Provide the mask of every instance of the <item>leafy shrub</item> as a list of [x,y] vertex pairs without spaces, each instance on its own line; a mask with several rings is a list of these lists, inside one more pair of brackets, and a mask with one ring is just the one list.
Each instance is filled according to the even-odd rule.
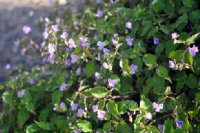
[[20,74],[11,78],[3,87],[4,92],[2,98],[4,103],[1,115],[1,127],[3,132],[25,132],[29,133],[36,132],[72,132],[76,133],[81,132],[114,132],[118,133],[147,132],[159,133],[157,132],[171,133],[198,132],[200,129],[199,104],[200,106],[200,84],[199,80],[200,70],[200,56],[198,52],[200,31],[200,13],[198,0],[150,0],[142,2],[138,1],[125,0],[113,2],[112,0],[103,2],[99,1],[90,4],[90,8],[85,10],[79,14],[74,15],[70,15],[70,12],[65,12],[61,18],[57,19],[62,21],[51,21],[47,19],[45,23],[44,41],[39,49],[41,56],[43,59],[43,64],[35,67],[30,71],[24,71]]

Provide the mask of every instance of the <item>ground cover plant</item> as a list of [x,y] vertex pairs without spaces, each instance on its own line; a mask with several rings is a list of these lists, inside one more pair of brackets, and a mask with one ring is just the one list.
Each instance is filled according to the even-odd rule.
[[[42,35],[44,40],[39,46],[30,41],[31,48],[26,48],[27,52],[34,50],[42,59],[42,64],[35,66],[30,72],[26,69],[15,69],[9,72],[12,76],[9,81],[0,87],[2,92],[3,108],[0,119],[0,127],[2,132],[25,132],[29,133],[38,132],[44,133],[55,132],[77,133],[84,132],[109,133],[151,133],[183,133],[192,132],[196,133],[200,131],[200,84],[199,80],[200,70],[200,56],[199,52],[200,44],[200,3],[196,0],[135,0],[107,1],[99,0],[85,1],[89,8],[83,10],[79,13],[73,16],[68,10],[61,15],[55,13],[58,19],[45,18],[44,23],[46,28]],[[28,35],[31,31],[30,27],[26,26],[23,29],[26,37],[19,42],[22,46],[28,39]],[[30,55],[34,58],[34,54]]]

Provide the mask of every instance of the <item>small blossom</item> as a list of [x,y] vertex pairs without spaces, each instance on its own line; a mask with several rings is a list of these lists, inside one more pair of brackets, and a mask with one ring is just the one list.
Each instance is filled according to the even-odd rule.
[[113,45],[117,45],[118,43],[118,41],[114,39],[112,39],[112,43]]
[[92,38],[97,41],[98,40],[98,36],[96,35]]
[[15,42],[14,40],[14,45],[18,47],[20,44],[20,40],[18,38]]
[[96,80],[100,78],[100,73],[99,72],[95,72],[95,76],[94,74]]
[[158,45],[159,43],[159,38],[154,37],[154,40],[153,38],[154,45]]
[[71,106],[72,111],[76,111],[78,108],[78,104],[74,104],[74,102]]
[[104,61],[103,66],[105,69],[109,69],[109,65],[105,62]]
[[152,115],[149,111],[148,113],[146,113],[145,117],[146,119],[151,120],[152,119]]
[[114,36],[114,38],[118,38],[119,34],[118,36],[118,33],[115,33]]
[[55,45],[50,43],[48,46],[48,50],[51,56],[52,55],[53,55],[56,49],[56,46]]
[[24,88],[23,90],[18,91],[17,97],[18,96],[20,98],[24,96],[25,92]]
[[97,12],[97,16],[99,17],[103,17],[104,13],[102,10],[98,9]]
[[55,32],[59,31],[58,25],[56,24],[54,25],[52,25],[52,30]]
[[66,63],[67,67],[70,67],[72,63],[71,64],[71,60],[66,60]]
[[45,19],[44,19],[46,23],[49,23],[50,22],[49,18],[45,17]]
[[102,110],[98,110],[97,113],[97,117],[101,120],[103,120],[105,116],[106,112]]
[[175,68],[175,63],[173,61],[169,60],[169,68]]
[[80,130],[76,130],[76,129],[72,132],[75,133],[81,133],[81,131]]
[[7,70],[11,69],[11,65],[10,64],[6,64],[5,69]]
[[68,42],[69,44],[69,48],[74,48],[75,47],[75,43],[73,39],[71,37]]
[[49,35],[48,32],[44,31],[42,34],[44,39],[47,39]]
[[98,4],[101,4],[102,2],[102,0],[96,0],[97,5]]
[[178,128],[182,128],[184,125],[184,121],[180,120],[178,120],[176,121],[176,125]]
[[194,44],[192,48],[190,47],[189,46],[188,50],[191,56],[192,54],[193,58],[195,56],[197,52],[199,52],[198,46],[197,48]]
[[66,39],[64,38],[68,37],[68,33],[65,31],[63,31],[62,35],[61,33],[61,38]]
[[68,86],[67,84],[63,83],[60,87],[59,89],[60,91],[64,91]]
[[27,34],[31,32],[31,27],[30,27],[26,25],[24,26],[23,27],[23,31],[26,35]]
[[163,104],[160,104],[153,102],[153,108],[154,108],[156,112],[160,112],[161,109],[163,109]]
[[79,108],[77,113],[77,117],[82,117],[86,112],[81,108]]
[[161,133],[163,133],[164,126],[162,124],[158,124],[158,128],[160,132]]
[[134,73],[138,70],[138,66],[137,66],[133,64],[131,64],[130,69],[131,69],[130,72],[131,75],[136,74]]
[[29,83],[33,85],[34,83],[35,85],[35,80],[31,78],[29,79]]
[[109,49],[105,48],[103,49],[104,55],[109,55],[110,51]]
[[132,23],[130,22],[126,22],[126,26],[125,24],[126,28],[131,29],[132,29]]
[[73,63],[77,62],[77,55],[73,54],[71,54],[71,62]]
[[86,47],[90,47],[90,43],[86,41],[88,40],[87,39],[82,37],[79,38],[79,43],[77,43],[81,46]]
[[76,69],[76,74],[79,75],[81,74],[81,67],[78,67],[77,71]]
[[97,112],[98,110],[98,105],[93,105],[92,108],[93,112]]
[[61,110],[65,110],[66,108],[66,104],[63,102],[61,102],[60,107]]
[[179,33],[178,35],[175,31],[174,33],[172,33],[171,37],[172,35],[172,39],[177,39],[179,37]]
[[97,42],[98,50],[102,50],[104,47],[104,43],[100,41]]
[[56,63],[55,62],[53,54],[52,56],[50,56],[48,57],[48,61],[52,64]]
[[108,80],[108,84],[110,87],[114,87],[116,83],[116,80],[112,79],[109,78]]
[[132,46],[133,44],[134,39],[132,38],[126,38],[126,41],[129,46]]
[[100,53],[99,52],[96,58],[96,60],[100,61],[101,55],[100,57]]

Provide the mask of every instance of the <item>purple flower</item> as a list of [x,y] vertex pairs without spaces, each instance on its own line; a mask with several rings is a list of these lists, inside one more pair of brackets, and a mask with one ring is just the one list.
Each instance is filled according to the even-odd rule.
[[151,120],[152,119],[152,115],[149,111],[148,113],[146,113],[145,117],[146,119]]
[[29,83],[33,85],[34,83],[35,85],[35,80],[31,78],[29,79]]
[[162,124],[158,124],[158,128],[160,132],[161,133],[163,132],[164,126]]
[[104,47],[104,43],[100,41],[97,42],[98,50],[102,50]]
[[114,39],[112,39],[112,43],[113,45],[117,45],[118,43],[118,41]]
[[100,54],[99,52],[98,55],[96,58],[96,60],[100,61],[100,57],[101,59]]
[[48,0],[50,4],[54,4],[55,0]]
[[82,117],[86,112],[81,108],[79,108],[77,113],[77,117]]
[[71,54],[71,62],[73,63],[77,62],[77,55],[73,54]]
[[10,64],[6,64],[5,69],[7,70],[11,69],[11,65]]
[[94,76],[96,80],[100,78],[100,73],[99,72],[95,72]]
[[75,47],[75,43],[73,39],[71,37],[68,42],[69,44],[69,48],[74,48]]
[[55,32],[59,31],[58,24],[54,24],[56,25],[52,25],[52,30]]
[[76,74],[79,75],[81,74],[81,67],[78,67],[77,71],[76,69]]
[[127,27],[125,28],[132,29],[132,23],[130,22],[126,22],[125,26]]
[[175,63],[173,61],[169,60],[169,68],[175,68]]
[[26,25],[24,26],[23,27],[23,31],[26,35],[27,34],[31,32],[31,27],[30,27]]
[[93,105],[92,108],[93,112],[97,112],[98,110],[98,105]]
[[163,104],[160,104],[153,102],[153,108],[154,108],[156,112],[160,112],[161,109],[163,109]]
[[114,38],[118,38],[118,33],[115,33],[114,36]]
[[97,12],[97,16],[99,17],[103,17],[104,13],[102,10],[98,9]]
[[23,90],[18,91],[17,97],[18,96],[20,98],[24,96],[25,92],[24,88]]
[[63,83],[60,87],[59,89],[60,91],[64,91],[68,86],[67,84]]
[[44,31],[42,34],[44,39],[47,39],[49,35],[48,32]]
[[71,60],[66,60],[66,63],[67,67],[70,67],[72,63],[71,64]]
[[133,44],[134,39],[132,38],[126,38],[126,41],[129,46],[132,46]]
[[177,39],[179,36],[180,35],[175,32],[171,34],[172,38],[173,39]]
[[55,63],[54,56],[52,55],[48,57],[48,61],[52,64],[54,64]]
[[61,33],[61,38],[66,39],[64,38],[68,37],[68,33],[65,31],[63,31],[62,35]]
[[66,108],[66,104],[63,102],[61,102],[60,107],[61,110],[65,110]]
[[108,80],[108,84],[110,87],[114,87],[116,83],[116,80],[112,79],[109,78]]
[[81,131],[80,130],[76,130],[76,129],[72,132],[75,133],[81,133]]
[[74,104],[74,102],[71,106],[72,111],[76,111],[78,108],[78,104]]
[[97,113],[97,117],[101,120],[103,120],[105,116],[106,112],[102,110],[98,110]]
[[48,46],[48,50],[51,56],[52,55],[53,55],[56,49],[56,46],[55,45],[50,43]]
[[98,36],[96,35],[92,38],[97,41],[98,40]]
[[154,41],[154,45],[158,45],[159,43],[159,39],[155,37],[154,36],[153,43]]
[[109,55],[110,51],[109,49],[105,48],[103,49],[104,55]]
[[138,70],[138,66],[133,64],[131,64],[130,69],[131,69],[130,72],[131,75],[136,74],[134,73]]
[[46,41],[43,41],[41,44],[41,49],[43,49],[46,43]]
[[178,128],[182,128],[184,125],[184,121],[180,120],[178,120],[176,121],[176,125]]
[[80,37],[79,41],[79,45],[85,47],[90,47],[90,43],[87,42],[87,39],[86,39],[82,37]]
[[195,56],[197,52],[199,52],[198,46],[197,48],[194,44],[192,48],[190,47],[189,46],[188,50],[191,56],[192,54],[193,58]]
[[97,5],[98,4],[101,4],[102,2],[102,0],[96,0]]

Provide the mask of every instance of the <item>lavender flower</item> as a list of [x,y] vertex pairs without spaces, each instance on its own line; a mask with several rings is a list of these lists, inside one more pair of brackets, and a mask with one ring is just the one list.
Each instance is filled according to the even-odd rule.
[[148,113],[146,113],[145,117],[146,119],[151,120],[152,119],[152,115],[149,111]]
[[169,68],[175,68],[175,63],[173,61],[169,60]]
[[55,63],[54,56],[52,55],[48,57],[48,61],[52,64],[54,64]]
[[132,23],[130,22],[126,22],[125,26],[127,27],[125,28],[132,29]]
[[104,47],[104,43],[100,41],[97,42],[98,50],[102,50]]
[[130,69],[131,69],[130,72],[131,75],[136,74],[134,73],[138,70],[138,66],[137,66],[133,64],[131,64]]
[[48,32],[44,31],[42,34],[44,39],[47,39],[49,35]]
[[177,39],[179,36],[180,35],[175,32],[171,34],[172,38],[173,39]]
[[35,80],[31,78],[29,79],[29,83],[33,85],[34,83],[35,85]]
[[96,35],[92,38],[97,41],[98,40],[98,36]]
[[52,25],[52,30],[55,32],[59,31],[58,24],[54,24],[56,25]]
[[97,117],[101,120],[103,120],[105,116],[106,112],[102,110],[98,110],[97,113]]
[[129,46],[132,46],[133,44],[134,39],[132,38],[126,38],[126,41]]
[[60,109],[64,111],[66,108],[66,104],[63,102],[61,102],[60,107]]
[[100,73],[99,72],[95,72],[94,76],[96,80],[100,78]]
[[78,108],[78,104],[74,104],[74,102],[71,106],[72,111],[76,111]]
[[154,36],[153,43],[154,41],[154,45],[158,45],[159,43],[159,38],[155,37]]
[[109,69],[109,65],[105,62],[104,61],[103,66],[105,69]]
[[75,47],[75,43],[73,39],[71,37],[68,42],[69,44],[69,48],[74,48]]
[[98,110],[98,105],[93,105],[92,108],[93,112],[97,112]]
[[109,78],[108,80],[108,84],[110,87],[114,87],[116,83],[116,80],[112,79]]
[[30,27],[26,25],[24,26],[23,27],[23,31],[26,35],[27,34],[31,32],[31,27]]
[[104,13],[102,10],[98,9],[97,12],[97,16],[99,17],[103,17]]
[[76,69],[76,74],[79,75],[81,74],[81,67],[78,67],[77,71]]
[[85,47],[90,47],[90,43],[87,42],[87,39],[86,39],[82,37],[80,37],[79,41],[79,45]]
[[156,112],[160,112],[161,109],[163,109],[163,104],[160,104],[153,102],[153,108],[154,108]]
[[56,49],[56,46],[55,45],[50,43],[48,46],[48,52],[51,54],[49,55],[53,55]]
[[65,31],[64,30],[60,37],[64,39],[67,37],[68,37],[68,33]]
[[109,55],[110,51],[109,49],[105,48],[103,49],[104,55]]
[[72,132],[75,133],[81,133],[81,131],[80,130],[76,130],[76,129]]
[[160,132],[161,133],[163,132],[164,127],[161,123],[160,125],[159,123],[158,128]]
[[5,69],[7,70],[11,69],[11,65],[10,64],[6,64]]
[[100,54],[99,52],[96,58],[96,60],[100,61],[100,57],[101,59]]
[[24,88],[23,90],[18,91],[17,96],[20,98],[24,96],[25,92]]
[[86,112],[81,108],[79,108],[77,113],[77,117],[82,117]]
[[118,43],[118,41],[114,39],[112,39],[112,43],[113,45],[117,45]]
[[192,48],[190,47],[189,46],[188,50],[191,56],[192,54],[193,58],[195,56],[197,52],[199,52],[198,46],[197,48],[194,44]]
[[66,63],[67,67],[70,67],[72,63],[71,64],[71,60],[66,60]]
[[73,63],[77,62],[77,55],[73,54],[71,54],[71,62]]
[[97,5],[98,4],[101,4],[102,2],[102,0],[96,0]]
[[184,125],[184,121],[180,120],[178,120],[176,121],[176,125],[178,128],[182,128]]
[[65,89],[69,86],[68,85],[64,83],[60,86],[59,90],[62,91],[67,90]]
[[114,36],[114,38],[118,38],[118,33],[115,33]]

